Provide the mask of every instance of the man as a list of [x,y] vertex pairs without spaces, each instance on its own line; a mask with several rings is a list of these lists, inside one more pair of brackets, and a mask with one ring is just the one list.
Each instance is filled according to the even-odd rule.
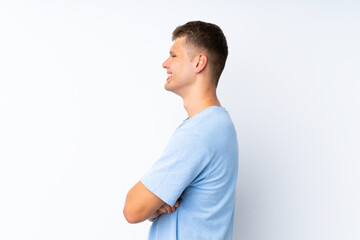
[[232,239],[233,229],[237,174],[238,168],[238,145],[235,128],[229,114],[225,108],[221,106],[216,94],[216,90],[220,76],[224,68],[228,52],[226,39],[221,29],[216,25],[199,21],[192,21],[176,28],[171,39],[175,41],[170,51],[170,56],[162,65],[167,70],[168,76],[164,88],[182,97],[188,116],[176,129],[160,158],[134,187],[128,193],[124,208],[124,215],[128,222],[137,223],[148,219],[153,222],[149,234],[149,239],[180,240],[224,239],[228,240]]

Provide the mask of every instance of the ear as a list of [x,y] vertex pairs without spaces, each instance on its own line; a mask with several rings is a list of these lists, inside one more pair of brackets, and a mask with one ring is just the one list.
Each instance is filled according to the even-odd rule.
[[196,67],[195,72],[198,73],[199,73],[204,70],[205,67],[207,63],[207,57],[205,53],[201,53],[197,56],[196,57]]

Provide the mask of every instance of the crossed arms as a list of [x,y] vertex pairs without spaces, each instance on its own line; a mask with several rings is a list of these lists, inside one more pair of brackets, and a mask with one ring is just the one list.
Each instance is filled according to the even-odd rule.
[[127,195],[124,208],[123,213],[126,219],[130,223],[138,223],[146,220],[147,219],[151,221],[155,219],[160,215],[164,213],[168,213],[169,214],[175,211],[175,208],[179,206],[178,200],[172,207],[167,204],[145,187],[140,180],[133,188],[131,188]]

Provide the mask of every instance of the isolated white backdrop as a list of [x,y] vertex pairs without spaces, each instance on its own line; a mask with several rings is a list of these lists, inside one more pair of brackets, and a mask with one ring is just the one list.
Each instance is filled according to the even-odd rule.
[[218,87],[218,95],[222,105],[229,111],[237,130],[240,153],[234,240],[360,239],[360,172],[360,119],[359,74],[360,64],[359,3],[355,1],[233,1],[135,1],[8,1],[0,1],[0,239],[146,239],[149,222],[131,225],[124,220],[122,209],[127,191],[136,183],[160,155],[175,128],[187,117],[180,98],[164,89],[166,71],[161,66],[172,44],[171,34],[175,27],[191,20],[200,20],[216,23],[223,29],[229,44],[229,57]]

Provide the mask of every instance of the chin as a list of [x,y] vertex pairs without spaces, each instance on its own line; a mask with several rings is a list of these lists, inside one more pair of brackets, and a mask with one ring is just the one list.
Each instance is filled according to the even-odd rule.
[[176,94],[177,94],[175,90],[177,90],[170,87],[166,84],[165,83],[164,88],[167,92],[168,91],[172,92]]
[[169,86],[169,82],[166,82],[164,85],[164,89],[168,90],[166,91],[171,91],[171,87]]
[[164,89],[167,91],[175,93],[173,90],[165,87]]

